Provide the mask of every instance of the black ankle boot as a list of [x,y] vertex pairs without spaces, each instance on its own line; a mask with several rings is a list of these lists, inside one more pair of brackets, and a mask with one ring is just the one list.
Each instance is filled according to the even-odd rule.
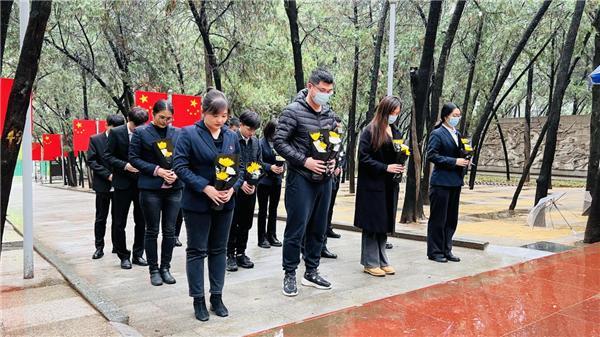
[[160,271],[160,275],[165,284],[175,284],[176,282],[175,278],[171,275],[170,270],[167,268],[161,268]]
[[161,286],[163,283],[159,270],[151,270],[150,273],[150,280],[152,285],[155,286]]
[[210,310],[214,312],[218,316],[223,317],[227,317],[228,315],[228,311],[222,301],[222,295],[220,294],[211,294],[210,299]]
[[205,302],[205,298],[203,297],[195,297],[193,303],[194,311],[196,319],[202,321],[208,321],[209,317],[209,315]]

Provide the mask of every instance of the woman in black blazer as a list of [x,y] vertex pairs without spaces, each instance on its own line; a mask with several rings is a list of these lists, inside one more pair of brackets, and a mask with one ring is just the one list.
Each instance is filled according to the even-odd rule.
[[461,113],[455,104],[447,103],[442,108],[440,115],[441,120],[431,134],[428,145],[427,158],[435,166],[431,175],[429,196],[430,200],[430,214],[427,233],[427,255],[430,260],[443,263],[450,261],[459,262],[461,259],[452,254],[452,239],[457,227],[459,203],[460,194],[466,167],[470,164],[469,160],[463,158],[463,150],[464,146],[461,141],[461,136],[456,127],[460,123]]
[[[189,290],[189,295],[195,299],[193,303],[196,319],[203,321],[209,320],[209,315],[205,304],[204,287],[204,261],[208,256],[208,263],[210,286],[210,309],[223,318],[228,316],[228,311],[221,300],[225,276],[227,243],[235,205],[233,195],[242,184],[241,173],[244,168],[238,168],[237,180],[232,188],[222,191],[215,189],[215,160],[219,154],[241,154],[238,136],[225,125],[228,118],[228,102],[223,92],[213,89],[206,93],[202,101],[203,119],[194,125],[183,128],[180,138],[176,146],[174,160],[174,171],[185,184],[182,201],[182,207],[187,233],[186,266]],[[214,204],[223,205],[221,210],[212,209]]]
[[401,132],[394,125],[401,111],[401,99],[395,96],[386,96],[379,103],[373,120],[364,128],[360,137],[359,150],[359,171],[357,183],[357,187],[354,226],[362,229],[361,263],[364,267],[364,272],[374,276],[382,276],[394,274],[395,270],[390,265],[386,252],[387,233],[393,232],[398,200],[399,184],[393,180],[393,175],[404,172],[404,166],[395,163],[396,157],[392,140],[402,138]]
[[[173,147],[168,147],[166,143],[176,144],[180,129],[169,125],[173,117],[173,105],[166,100],[158,100],[153,107],[153,122],[136,128],[132,136],[129,148],[129,161],[135,168],[139,170],[138,187],[140,191],[139,200],[146,225],[145,238],[145,249],[149,267],[151,284],[158,287],[164,283],[173,284],[177,282],[170,272],[170,264],[175,243],[175,224],[180,208],[182,183],[171,168]],[[162,216],[162,237],[160,267],[158,263],[157,242],[161,220]]]
[[262,248],[281,247],[282,243],[278,239],[276,235],[276,231],[277,211],[280,199],[284,167],[281,162],[277,166],[276,155],[273,148],[273,138],[277,125],[277,120],[272,118],[263,129],[263,136],[260,140],[263,161],[266,173],[261,179],[258,184],[257,195],[259,207],[257,223],[258,233],[258,246]]

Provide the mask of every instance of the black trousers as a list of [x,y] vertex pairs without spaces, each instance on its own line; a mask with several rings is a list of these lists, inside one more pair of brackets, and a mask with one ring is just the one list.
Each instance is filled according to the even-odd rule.
[[112,196],[112,192],[96,192],[95,207],[96,207],[94,227],[95,243],[95,249],[103,249],[105,245],[104,238],[106,231],[107,218],[109,213],[110,205]]
[[295,272],[300,262],[301,246],[304,241],[304,258],[306,270],[310,272],[317,269],[320,263],[320,257],[327,227],[327,216],[332,190],[332,184],[328,177],[326,182],[312,182],[298,173],[290,170],[286,179],[285,204],[287,216],[283,245],[283,258],[282,265],[284,270],[290,273]]
[[142,208],[146,225],[145,238],[145,248],[148,265],[151,272],[159,269],[158,252],[158,236],[162,223],[162,237],[161,248],[160,269],[169,269],[176,237],[175,231],[177,216],[180,212],[180,208],[182,193],[181,189],[163,189],[159,190],[140,190],[140,204]]
[[233,215],[233,220],[231,226],[227,248],[227,255],[244,254],[247,247],[247,243],[250,229],[251,229],[254,215],[254,210],[256,202],[256,192],[250,195],[249,196],[240,189],[236,194],[235,207]]
[[176,238],[178,238],[180,234],[182,226],[183,220],[183,212],[181,208],[177,216],[175,228],[175,232]]
[[[337,195],[340,185],[340,180],[339,182],[340,177],[337,177],[337,179],[332,179],[332,188],[331,201],[329,205],[328,216],[327,221],[327,229],[329,230],[333,230],[332,222],[334,207]],[[324,238],[323,250],[327,248],[326,246],[328,239],[326,234]]]
[[280,200],[281,192],[281,184],[275,185],[258,185],[257,190],[257,196],[259,207],[257,223],[258,231],[258,241],[260,242],[271,237],[276,235],[276,231],[277,211]]
[[143,256],[144,250],[145,223],[142,211],[139,202],[139,191],[136,186],[126,190],[119,190],[115,189],[113,193],[112,220],[112,226],[111,235],[114,249],[120,259],[130,258],[131,253],[127,248],[126,234],[125,230],[129,211],[131,203],[133,203],[133,212],[135,225],[134,232],[133,257],[139,257]]
[[452,250],[452,239],[457,227],[460,195],[461,187],[451,187],[431,186],[429,194],[430,200],[430,214],[427,231],[427,253],[428,257],[442,257],[448,255]]
[[226,249],[229,232],[233,214],[232,210],[224,211],[216,211],[212,210],[205,213],[199,213],[187,210],[183,211],[187,233],[186,264],[186,270],[190,297],[204,297],[204,269],[205,259],[208,259],[208,274],[211,294],[222,294],[224,283],[226,267]]

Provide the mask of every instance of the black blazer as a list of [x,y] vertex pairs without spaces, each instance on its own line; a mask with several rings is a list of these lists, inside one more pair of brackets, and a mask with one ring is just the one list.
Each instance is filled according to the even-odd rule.
[[95,192],[109,192],[111,188],[111,182],[108,180],[111,173],[112,173],[109,165],[104,157],[104,153],[107,147],[108,138],[105,132],[91,136],[89,146],[87,153],[87,157],[88,165],[93,173],[92,187]]
[[456,144],[451,134],[445,127],[442,126],[432,131],[429,141],[427,153],[427,159],[435,165],[430,180],[430,186],[460,187],[464,185],[463,179],[465,172],[464,168],[456,165],[456,159],[463,157],[462,153],[463,143],[460,141],[461,137],[460,133],[457,134],[459,146]]
[[[198,121],[193,125],[182,128],[175,150],[173,168],[178,177],[184,184],[182,200],[182,208],[189,211],[204,213],[211,211],[212,202],[202,190],[208,185],[215,185],[215,160],[218,154],[240,154],[240,147],[237,134],[225,127],[221,128],[223,139],[222,151],[218,152],[211,134],[202,121]],[[243,164],[238,169],[238,179],[233,187],[236,192],[243,182],[242,178]],[[232,210],[235,206],[235,198],[233,197],[225,204],[223,210]]]
[[111,129],[109,133],[106,151],[105,152],[105,159],[112,169],[113,175],[112,186],[116,189],[127,189],[138,186],[137,185],[138,174],[130,172],[125,170],[125,167],[128,162],[129,139],[127,125],[125,124]]
[[263,176],[259,182],[259,185],[273,186],[282,185],[282,178],[283,174],[276,174],[271,171],[271,166],[276,164],[275,154],[273,149],[266,138],[262,137],[259,142],[261,150],[263,163],[266,174]]
[[[151,123],[143,126],[138,127],[133,134],[129,150],[129,162],[140,171],[138,182],[139,189],[160,190],[164,182],[162,178],[154,175],[155,170],[160,162],[154,149],[154,143],[162,138]],[[172,126],[167,126],[166,138],[171,140],[175,147],[180,133],[180,129]],[[181,189],[183,185],[179,178],[172,185],[172,189]]]
[[[369,232],[382,233],[389,233],[394,231],[396,212],[398,201],[399,184],[393,181],[393,174],[387,172],[387,165],[395,163],[396,156],[391,139],[376,151],[372,148],[370,125],[364,128],[360,137],[358,153],[358,175],[355,208],[354,226]],[[401,138],[402,134],[397,128],[392,127],[393,138]]]

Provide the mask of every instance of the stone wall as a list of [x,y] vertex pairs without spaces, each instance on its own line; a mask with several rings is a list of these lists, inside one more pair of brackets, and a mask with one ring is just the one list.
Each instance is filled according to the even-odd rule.
[[[586,177],[587,171],[590,137],[589,133],[590,121],[590,115],[582,116],[561,116],[556,153],[553,165],[553,174],[564,176]],[[499,120],[506,140],[510,169],[512,173],[522,173],[524,162],[524,118],[507,118]],[[479,169],[483,171],[505,172],[505,165],[504,154],[500,140],[498,130],[495,123],[492,123],[481,152],[479,163]],[[535,145],[543,125],[546,121],[547,117],[531,118],[531,149]],[[541,166],[545,141],[544,139],[530,173],[537,174]]]

